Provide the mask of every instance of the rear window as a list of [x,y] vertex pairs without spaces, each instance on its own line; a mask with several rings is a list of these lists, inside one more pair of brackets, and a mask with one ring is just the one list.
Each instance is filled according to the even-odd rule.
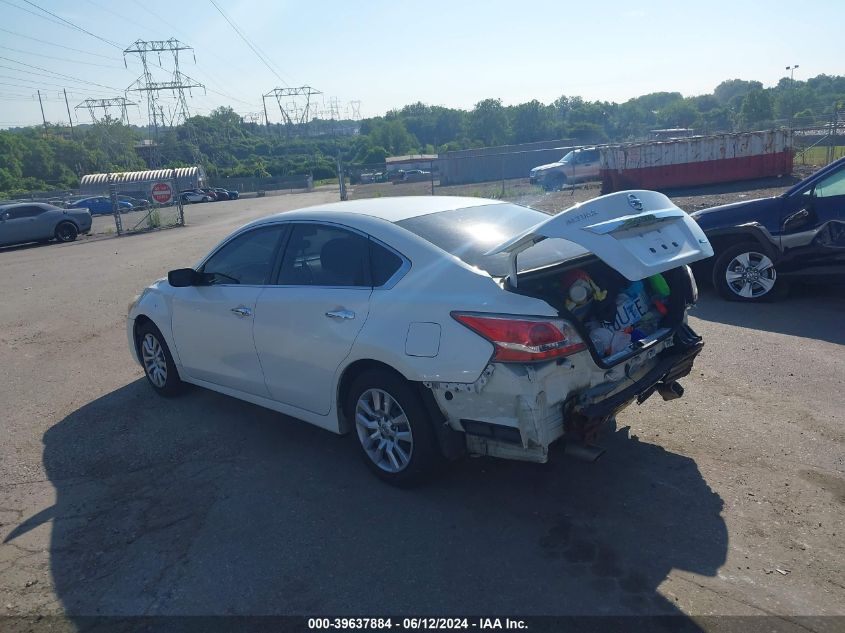
[[[508,274],[508,253],[489,256],[484,254],[496,246],[525,230],[549,219],[549,214],[526,207],[507,203],[486,205],[445,211],[419,216],[399,221],[398,225],[416,234],[449,253],[495,277],[502,277]],[[587,253],[585,249],[571,242],[560,239],[544,240],[518,256],[518,267],[520,272],[544,267]]]

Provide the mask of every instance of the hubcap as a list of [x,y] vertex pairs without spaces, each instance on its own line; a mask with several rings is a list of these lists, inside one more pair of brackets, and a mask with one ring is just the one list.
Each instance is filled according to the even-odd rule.
[[359,397],[355,410],[356,429],[361,443],[369,459],[381,469],[387,472],[396,473],[407,467],[413,453],[413,438],[409,421],[404,411],[395,399],[385,391],[380,389],[369,389]]
[[728,288],[737,295],[744,298],[756,298],[764,295],[771,291],[775,284],[776,278],[776,271],[772,260],[764,254],[753,252],[746,252],[738,255],[732,259],[726,270],[725,275]]
[[163,388],[167,379],[167,368],[166,359],[163,348],[157,339],[153,334],[147,333],[142,340],[142,358],[146,374],[151,382],[158,388]]
[[70,238],[72,234],[72,230],[67,226],[61,226],[59,229],[59,236],[61,240],[66,240]]

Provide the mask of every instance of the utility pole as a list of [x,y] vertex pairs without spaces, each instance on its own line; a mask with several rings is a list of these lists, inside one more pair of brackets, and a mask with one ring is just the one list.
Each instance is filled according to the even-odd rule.
[[[793,99],[797,93],[794,82],[794,70],[800,67],[796,64],[791,65],[784,68],[790,72],[790,87],[792,90]],[[795,104],[794,99],[791,104],[790,113],[790,129],[792,126],[792,119],[795,114]]]
[[67,96],[66,89],[63,88],[64,98],[66,103],[67,113],[68,113],[71,136],[72,138],[74,135],[73,124],[70,110]]
[[38,98],[40,106],[45,134],[48,132],[48,128],[45,115],[44,113],[43,104],[41,97],[40,90],[37,91],[38,95]]

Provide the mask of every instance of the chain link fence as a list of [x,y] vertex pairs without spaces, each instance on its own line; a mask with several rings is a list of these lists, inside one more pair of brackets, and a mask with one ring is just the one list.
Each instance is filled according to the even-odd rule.
[[90,190],[85,194],[73,196],[64,202],[64,206],[88,207],[93,219],[91,234],[96,235],[123,235],[184,225],[185,221],[183,204],[175,171],[169,174],[152,181],[118,181],[110,175],[107,181],[97,189]]

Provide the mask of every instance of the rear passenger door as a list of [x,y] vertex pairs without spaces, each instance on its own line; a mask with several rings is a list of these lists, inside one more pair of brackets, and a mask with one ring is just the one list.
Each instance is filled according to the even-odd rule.
[[254,338],[269,393],[274,400],[324,416],[330,412],[335,391],[335,377],[339,366],[348,355],[356,338],[368,316],[372,289],[371,256],[371,242],[366,235],[336,224],[320,223],[294,223],[292,227],[276,281],[262,292],[256,308]]

